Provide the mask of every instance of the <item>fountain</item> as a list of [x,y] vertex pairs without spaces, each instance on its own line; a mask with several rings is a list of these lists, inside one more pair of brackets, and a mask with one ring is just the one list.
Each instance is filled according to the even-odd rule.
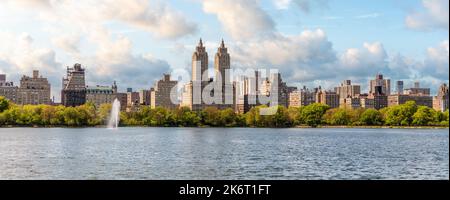
[[111,112],[108,124],[108,128],[111,129],[117,129],[119,124],[120,118],[120,101],[116,98],[113,103],[112,106]]

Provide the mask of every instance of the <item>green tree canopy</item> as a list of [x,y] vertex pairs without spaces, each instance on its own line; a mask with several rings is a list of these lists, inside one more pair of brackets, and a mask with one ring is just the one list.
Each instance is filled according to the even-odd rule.
[[385,115],[386,124],[389,125],[396,125],[401,126],[399,125],[407,126],[411,125],[413,121],[413,116],[417,110],[417,106],[415,102],[413,101],[408,101],[407,103],[400,105],[390,107],[386,110]]
[[330,107],[327,105],[316,103],[309,105],[302,108],[301,111],[300,116],[300,120],[298,121],[301,121],[307,125],[312,127],[316,127],[321,124],[322,124],[322,118],[325,113]]
[[432,109],[426,106],[419,106],[417,110],[412,117],[413,121],[412,124],[415,125],[423,126],[432,124],[434,122],[435,116],[435,111]]
[[336,109],[331,109],[327,110],[324,116],[324,119],[327,124],[334,125],[349,125],[351,122],[351,117],[349,112],[348,109],[344,108],[334,108]]
[[0,113],[9,108],[9,99],[8,101],[5,97],[1,96],[0,97]]
[[381,112],[377,110],[373,109],[366,109],[362,114],[360,118],[360,123],[363,125],[382,125],[383,123],[383,117]]

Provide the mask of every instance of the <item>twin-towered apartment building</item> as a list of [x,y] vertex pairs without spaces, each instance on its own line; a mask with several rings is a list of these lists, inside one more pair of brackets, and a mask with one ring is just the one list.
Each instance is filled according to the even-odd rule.
[[[121,110],[131,111],[139,109],[141,105],[174,109],[180,107],[187,107],[196,112],[207,107],[215,107],[219,109],[233,109],[238,113],[248,112],[252,107],[264,104],[269,105],[281,105],[287,107],[300,107],[315,103],[321,103],[326,104],[333,108],[341,107],[358,108],[370,108],[379,109],[390,106],[403,104],[409,101],[414,101],[419,105],[427,106],[443,112],[448,108],[448,96],[449,88],[445,83],[440,86],[437,96],[431,97],[429,88],[421,88],[417,81],[412,88],[404,89],[404,81],[397,81],[395,92],[391,94],[391,80],[384,78],[382,74],[377,74],[375,79],[369,81],[369,93],[362,93],[360,85],[352,84],[351,80],[346,80],[332,90],[325,90],[320,87],[314,89],[290,87],[283,81],[280,73],[271,73],[267,76],[262,71],[254,70],[244,74],[231,74],[231,58],[227,48],[222,40],[214,57],[214,77],[210,79],[209,74],[208,54],[201,38],[192,56],[192,69],[191,80],[182,87],[182,93],[178,92],[178,81],[172,80],[170,74],[164,74],[161,80],[157,81],[154,87],[147,90],[134,91],[129,87],[125,93],[118,92],[116,81],[110,86],[86,86],[85,70],[80,64],[76,64],[72,67],[67,67],[66,76],[62,78],[61,104],[65,106],[78,106],[90,102],[98,106],[111,103],[117,98],[121,103]],[[39,75],[39,71],[33,71],[33,77],[23,76],[20,82],[20,86],[16,86],[11,82],[6,82],[6,75],[0,73],[0,96],[4,96],[16,104],[55,104],[50,95],[50,85],[47,79]]]

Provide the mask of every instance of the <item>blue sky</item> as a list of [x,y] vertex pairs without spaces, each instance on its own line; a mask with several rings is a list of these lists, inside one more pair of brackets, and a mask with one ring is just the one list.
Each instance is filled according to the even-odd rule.
[[219,42],[223,37],[229,49],[234,68],[258,67],[277,68],[283,73],[283,78],[293,85],[322,86],[329,89],[348,77],[366,88],[369,79],[379,71],[392,79],[406,81],[406,85],[418,80],[435,91],[440,84],[448,81],[448,0],[263,0],[171,0],[167,1],[153,0],[130,0],[124,1],[101,0],[97,1],[37,0],[5,0],[0,3],[0,69],[0,73],[6,73],[9,79],[17,83],[22,74],[30,74],[33,69],[40,69],[43,75],[49,77],[52,85],[52,94],[59,98],[59,91],[65,67],[79,61],[88,68],[88,84],[110,85],[116,79],[120,88],[148,89],[165,73],[178,69],[190,69],[191,56],[200,36],[206,41],[211,63]]

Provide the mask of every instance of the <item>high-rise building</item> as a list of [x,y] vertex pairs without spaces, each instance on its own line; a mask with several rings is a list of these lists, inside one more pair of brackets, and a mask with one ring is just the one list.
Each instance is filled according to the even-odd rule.
[[349,97],[347,98],[340,98],[340,107],[343,108],[349,108],[354,109],[361,108],[361,101],[360,97]]
[[67,67],[67,76],[62,78],[62,84],[61,101],[62,105],[67,106],[76,106],[83,105],[86,101],[86,96],[85,73],[85,69],[81,68],[81,64],[76,63],[72,68]]
[[128,97],[127,93],[118,93],[120,92],[116,93],[115,97],[117,98],[120,103],[121,107],[121,111],[126,111],[127,107],[127,103]]
[[[377,74],[375,78],[375,80],[371,80],[369,83],[369,95],[373,95],[372,96],[377,92],[381,93],[381,95],[384,95],[389,96],[391,93],[391,84],[390,79],[384,79],[383,75],[381,74]],[[376,87],[379,86],[381,87],[381,91],[376,91]]]
[[206,83],[209,79],[208,70],[208,52],[207,54],[206,49],[203,45],[202,39],[201,38],[197,47],[196,46],[196,50],[193,54],[192,59],[192,81],[201,81],[199,82],[206,81]]
[[[215,71],[215,79],[210,79],[208,75],[208,55],[201,39],[192,57],[192,80],[183,87],[183,90],[181,106],[189,108],[194,111],[198,111],[210,106],[216,107],[220,109],[229,108],[235,108],[235,83],[231,82],[229,75],[226,71],[230,69],[230,57],[223,41],[223,39],[215,56],[215,61],[214,65]],[[204,95],[214,97],[213,103],[202,98]],[[208,94],[202,94],[206,86],[211,87]]]
[[11,101],[15,103],[16,101],[17,103],[17,93],[18,87],[13,85],[15,84],[12,82],[8,82],[6,79],[6,75],[4,74],[0,74],[0,96],[2,96]]
[[17,96],[16,103],[19,104],[25,105],[29,104],[33,105],[44,104],[50,104],[52,103],[50,95],[51,91],[51,87],[47,79],[39,75],[39,71],[34,69],[32,77],[27,76],[23,75],[20,81],[20,86],[17,91]]
[[153,91],[152,89],[151,94],[151,107],[154,108],[159,107],[163,107],[169,109],[175,109],[177,108],[179,104],[177,101],[177,87],[178,81],[174,81],[170,80],[170,75],[165,73],[163,79],[158,81],[155,86]]
[[270,95],[278,95],[277,100],[277,102],[272,102],[274,103],[281,106],[288,107],[288,100],[289,89],[286,83],[282,80],[281,73],[274,73],[270,75],[269,86],[270,90]]
[[362,97],[361,95],[360,100],[360,102],[361,108],[370,109],[374,109],[375,107],[375,99],[373,98],[369,98],[366,96]]
[[39,75],[39,70],[33,70],[33,76],[30,77],[25,75],[21,78],[19,87],[14,86],[13,82],[6,82],[6,75],[0,75],[0,96],[3,96],[16,104],[22,105],[26,105],[30,104],[32,105],[45,104],[51,104],[52,102],[50,95],[51,91],[50,85],[47,79]]
[[409,101],[413,101],[419,106],[426,106],[430,108],[433,108],[433,97],[429,96],[423,96],[405,95],[392,95],[388,97],[388,106],[394,106],[404,104]]
[[186,107],[191,109],[192,111],[193,107],[193,83],[191,80],[190,82],[186,84],[183,86],[182,95],[182,99],[180,105],[180,107]]
[[[131,107],[136,106],[138,107],[140,104],[139,96],[139,92],[133,92],[131,89],[131,92],[127,92],[126,95],[127,93],[127,107]],[[128,89],[127,91],[129,91]]]
[[139,93],[139,101],[141,105],[151,105],[151,90],[140,90]]
[[415,82],[413,88],[406,89],[404,93],[407,95],[414,96],[430,96],[431,91],[430,88],[421,88],[420,86],[420,82]]
[[336,92],[332,91],[326,91],[321,89],[323,88],[319,87],[316,93],[316,103],[326,104],[332,108],[338,108],[339,106],[339,96]]
[[220,98],[217,106],[219,109],[234,108],[234,94],[233,89],[234,91],[233,85],[230,79],[230,56],[223,40],[222,39],[220,47],[217,50],[215,57],[214,67],[215,71],[215,77],[214,81],[217,86],[216,88],[220,90],[218,91],[214,90],[214,95],[222,97]]
[[377,85],[376,87],[375,85],[373,92],[369,97],[369,98],[373,99],[374,103],[374,108],[378,110],[384,108],[388,106],[388,96],[384,93],[384,89],[385,87],[381,85]]
[[0,74],[0,86],[3,86],[6,82],[6,74]]
[[437,96],[433,97],[433,108],[438,111],[442,111],[443,112],[449,109],[449,87],[446,85],[448,84],[442,84],[439,88],[439,90]]
[[396,94],[401,95],[404,93],[404,82],[402,81],[397,81],[396,84]]
[[261,83],[261,72],[256,70],[255,71],[254,76],[247,76],[241,75],[235,85],[235,111],[238,113],[246,113],[252,108],[259,105],[258,94],[260,94],[259,86]]
[[355,98],[359,96],[361,92],[361,86],[359,85],[352,85],[352,84],[351,80],[344,80],[339,87],[335,87],[335,91],[339,96],[341,99],[350,98]]
[[[183,87],[182,101],[181,104],[182,106],[187,107],[194,111],[199,111],[205,108],[205,104],[204,104],[202,96],[203,90],[210,82],[208,72],[208,54],[202,40],[201,38],[192,57],[192,80]],[[152,97],[153,101],[155,99]]]
[[289,93],[289,107],[299,107],[306,106],[312,104],[316,102],[316,93],[314,90],[310,90],[304,86],[303,88],[299,90],[295,90]]

